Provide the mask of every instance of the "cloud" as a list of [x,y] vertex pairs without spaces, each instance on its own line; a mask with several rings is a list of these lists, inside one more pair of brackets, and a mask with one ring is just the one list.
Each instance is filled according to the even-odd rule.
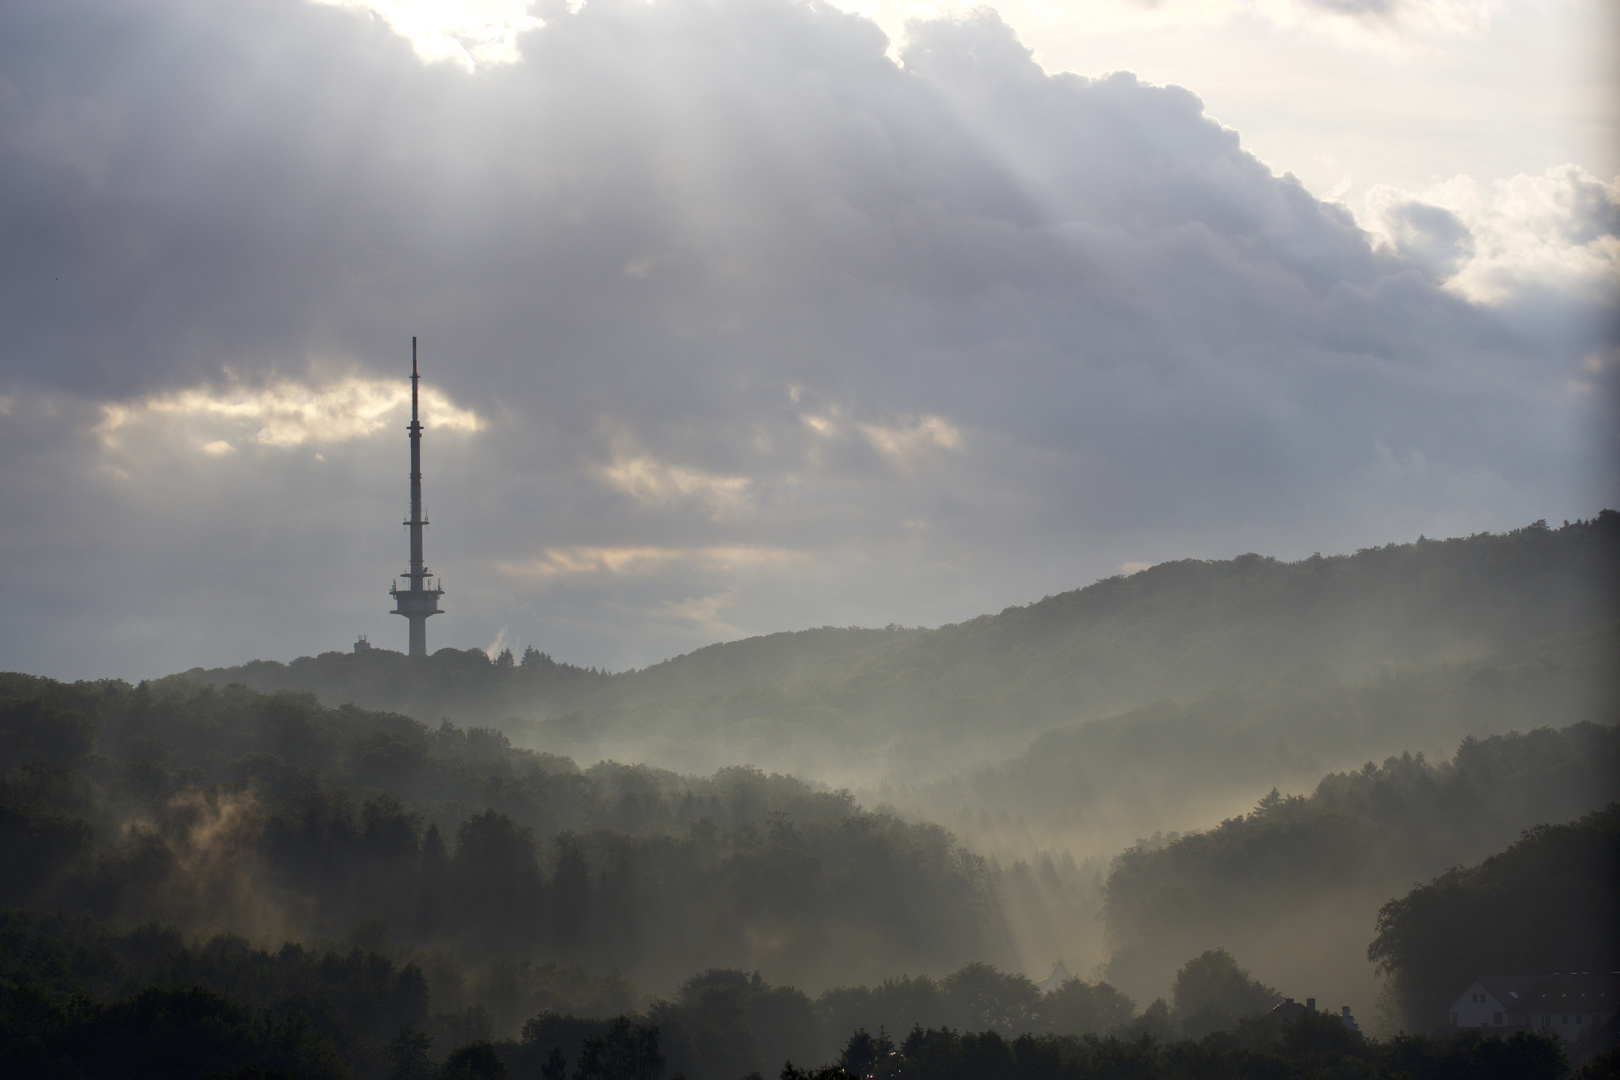
[[[1184,88],[1046,72],[993,12],[917,22],[897,47],[868,19],[788,0],[595,1],[543,8],[544,26],[494,36],[514,51],[440,62],[372,13],[324,4],[0,4],[0,391],[1,541],[14,571],[0,586],[0,642],[11,665],[66,674],[141,674],[395,638],[384,590],[404,556],[399,524],[406,480],[401,342],[422,336],[430,560],[450,588],[432,643],[522,642],[589,664],[638,665],[705,643],[705,635],[831,625],[939,624],[1081,584],[1133,562],[1256,551],[1289,555],[1590,514],[1614,497],[1610,379],[1586,363],[1614,352],[1613,186],[1568,168],[1504,185],[1393,194],[1359,219],[1262,164]],[[290,377],[287,357],[342,357]]]
[[[1472,34],[1486,31],[1505,6],[1504,0],[1299,0],[1294,4],[1260,4],[1260,10],[1268,12],[1277,24],[1286,25],[1315,12],[1357,21],[1373,30],[1384,29],[1406,33]],[[1285,14],[1281,12],[1291,7],[1295,9]]]
[[[204,385],[102,406],[102,419],[95,430],[106,450],[125,456],[150,449],[160,443],[193,447],[210,456],[221,456],[247,444],[282,449],[312,444],[327,445],[370,436],[383,429],[398,430],[409,419],[410,387],[408,380],[349,375],[317,384],[280,378],[252,384],[233,379],[221,385]],[[455,406],[443,393],[431,388],[420,394],[420,414],[429,429],[468,433],[479,431],[488,422],[471,410]]]
[[1387,187],[1374,188],[1367,197],[1370,221],[1389,243],[1459,295],[1481,304],[1502,304],[1530,292],[1550,292],[1600,305],[1620,291],[1620,178],[1606,182],[1575,165],[1565,163],[1538,176],[1520,175],[1484,186],[1467,176],[1455,177],[1417,196]]
[[[799,420],[805,429],[824,440],[846,440],[857,436],[899,473],[909,474],[922,462],[942,451],[959,451],[963,449],[963,437],[957,427],[942,416],[930,415],[892,418],[886,423],[852,421],[846,409],[837,404],[831,404],[819,412],[799,414]],[[821,462],[821,457],[813,447],[808,457],[811,462]]]
[[866,424],[859,425],[861,432],[875,449],[901,471],[909,473],[921,457],[938,450],[959,450],[963,447],[961,433],[944,418],[931,415],[902,421],[892,425]]
[[694,624],[704,632],[716,636],[736,636],[742,632],[720,619],[720,613],[734,603],[736,598],[735,590],[698,598],[685,598],[679,601],[665,601],[654,615]]
[[608,485],[645,505],[660,506],[676,499],[691,498],[705,503],[717,514],[740,509],[748,503],[752,483],[747,477],[720,475],[659,460],[643,453],[616,457],[613,462],[600,468],[601,476]]
[[732,545],[700,548],[578,546],[546,549],[536,558],[499,561],[497,568],[501,574],[520,579],[541,580],[562,577],[605,575],[652,575],[672,564],[683,564],[710,570],[726,571],[759,567],[785,568],[805,559],[804,553],[789,550]]
[[449,62],[469,71],[497,64],[515,63],[522,58],[518,45],[518,35],[544,26],[543,20],[530,14],[531,0],[320,0],[316,2],[374,14],[410,43],[417,56],[428,63]]
[[1473,233],[1452,211],[1418,201],[1387,187],[1373,189],[1368,198],[1375,219],[1393,247],[1434,280],[1443,281],[1455,275],[1476,253]]

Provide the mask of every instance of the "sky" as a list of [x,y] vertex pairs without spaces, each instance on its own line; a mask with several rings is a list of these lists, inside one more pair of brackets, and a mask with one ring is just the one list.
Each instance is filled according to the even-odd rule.
[[409,338],[421,339],[428,563],[447,589],[430,646],[537,648],[583,666],[638,667],[716,640],[822,625],[941,625],[1174,558],[1285,557],[1584,517],[1619,503],[1620,171],[1612,4],[1445,0],[1107,0],[969,8],[854,0],[846,6],[766,0],[586,0],[582,3],[11,2],[0,17],[0,668],[66,677],[130,677],[348,648],[357,635],[402,650],[405,621],[388,613],[390,576],[405,569]]

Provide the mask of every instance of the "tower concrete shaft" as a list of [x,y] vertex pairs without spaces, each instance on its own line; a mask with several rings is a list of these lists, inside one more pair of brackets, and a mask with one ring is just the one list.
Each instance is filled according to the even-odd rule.
[[399,576],[409,582],[409,588],[402,590],[395,585],[389,590],[397,605],[392,613],[406,617],[409,625],[409,656],[427,656],[426,619],[441,612],[437,602],[444,592],[436,579],[430,588],[427,582],[431,574],[424,561],[424,530],[428,523],[423,513],[421,487],[421,435],[423,428],[419,418],[419,376],[417,366],[417,338],[412,336],[412,416],[408,429],[411,451],[410,492],[410,517],[404,524],[409,528],[410,562],[408,572]]

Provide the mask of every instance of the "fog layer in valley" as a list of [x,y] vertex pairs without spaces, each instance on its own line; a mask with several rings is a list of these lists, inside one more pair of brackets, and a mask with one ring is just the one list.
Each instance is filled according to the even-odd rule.
[[[902,41],[820,0],[542,0],[465,65],[416,52],[392,2],[10,0],[0,6],[0,832],[0,1073],[32,1076],[153,1074],[346,1080],[963,1080],[1259,1073],[1561,1079],[1620,1027],[1575,1045],[1434,1032],[1475,975],[1620,971],[1620,512],[1620,445],[1620,184],[1573,161],[1489,183],[1456,176],[1421,196],[1374,185],[1356,212],[1259,158],[1189,90],[1120,71],[1053,72],[989,9],[911,22]],[[404,555],[405,419],[421,405],[430,568],[447,588],[428,656],[401,656],[385,583]],[[1347,19],[1397,42],[1414,6],[1302,2],[1318,29]],[[1284,996],[1353,1008],[1373,1042],[1333,1015],[1270,1015]],[[423,345],[421,401],[403,379],[414,334]]]
[[[522,659],[446,649],[416,669],[380,649],[191,674],[189,678],[314,690],[326,700],[452,716],[501,728],[513,742],[582,760],[646,761],[702,774],[738,762],[759,764],[944,827],[997,870],[996,960],[1040,979],[1059,958],[1076,974],[1102,975],[1143,1002],[1166,993],[1178,965],[1207,948],[1230,947],[1267,982],[1336,998],[1371,1016],[1378,987],[1365,949],[1378,907],[1415,881],[1498,850],[1532,825],[1575,818],[1616,797],[1613,750],[1599,736],[1615,723],[1615,597],[1620,518],[1608,511],[1589,522],[1444,541],[1427,540],[1288,564],[1252,555],[1224,563],[1176,562],[940,630],[816,630],[720,645],[642,671],[614,674],[569,668],[533,651]],[[1214,845],[1264,843],[1231,837],[1272,836],[1292,814],[1303,822],[1286,868],[1208,869],[1217,878],[1131,884],[1205,843],[1186,834],[1216,826]],[[1500,763],[1530,752],[1492,737],[1544,728],[1571,730],[1507,774]],[[1140,921],[1162,887],[1199,898],[1162,928]],[[1237,873],[1251,893],[1221,899]]]

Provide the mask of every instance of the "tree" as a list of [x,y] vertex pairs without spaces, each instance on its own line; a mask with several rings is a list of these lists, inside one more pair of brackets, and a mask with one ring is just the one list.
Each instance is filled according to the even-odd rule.
[[506,1080],[509,1075],[508,1068],[492,1044],[486,1041],[478,1041],[463,1046],[454,1051],[446,1061],[443,1074],[445,1080]]
[[[1613,804],[1566,825],[1543,825],[1526,831],[1519,842],[1474,867],[1450,871],[1382,906],[1367,956],[1391,982],[1391,989],[1408,1030],[1422,1030],[1442,1021],[1447,1006],[1478,974],[1499,972],[1532,975],[1561,970],[1615,970],[1620,967],[1620,932],[1613,915],[1620,907],[1620,804]],[[1533,910],[1537,917],[1527,920],[1522,913]],[[1501,933],[1502,926],[1513,926],[1513,934]]]
[[665,1067],[665,1059],[659,1049],[658,1027],[648,1027],[632,1023],[629,1017],[619,1016],[601,1038],[586,1038],[576,1064],[575,1080],[661,1080]]
[[1187,962],[1177,973],[1173,993],[1174,1008],[1184,1034],[1193,1038],[1230,1027],[1238,1018],[1266,1012],[1282,999],[1277,991],[1253,979],[1247,971],[1240,968],[1232,955],[1224,949],[1208,950]]
[[1026,976],[1001,972],[987,964],[974,961],[940,981],[940,987],[948,1010],[955,1024],[964,1030],[994,1030],[1006,1036],[1014,1036],[1030,1030],[1039,1011],[1040,991]]
[[538,914],[541,895],[541,878],[532,830],[496,810],[486,809],[466,820],[458,827],[456,853],[451,861],[462,904],[462,933],[474,939],[475,946],[493,952],[517,948],[530,939]]
[[1045,1029],[1057,1034],[1077,1035],[1107,1032],[1127,1023],[1136,1012],[1133,1000],[1106,982],[1090,984],[1079,978],[1071,978],[1043,999],[1039,1008]]
[[429,1080],[434,1074],[431,1053],[433,1038],[414,1024],[408,1024],[390,1042],[387,1052],[391,1067],[389,1075],[390,1080]]
[[870,1076],[878,1063],[895,1052],[895,1045],[881,1026],[878,1036],[874,1037],[862,1027],[853,1033],[839,1056],[838,1066],[852,1077]]

